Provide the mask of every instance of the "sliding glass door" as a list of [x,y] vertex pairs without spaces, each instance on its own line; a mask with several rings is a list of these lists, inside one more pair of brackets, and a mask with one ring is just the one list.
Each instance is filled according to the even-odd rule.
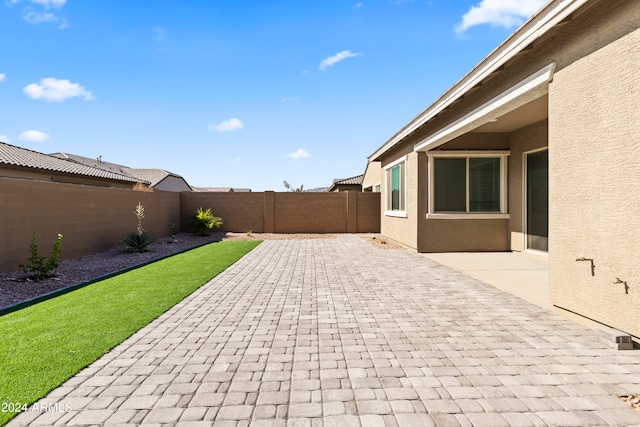
[[548,252],[548,149],[543,150],[526,154],[526,245],[527,249],[531,249]]

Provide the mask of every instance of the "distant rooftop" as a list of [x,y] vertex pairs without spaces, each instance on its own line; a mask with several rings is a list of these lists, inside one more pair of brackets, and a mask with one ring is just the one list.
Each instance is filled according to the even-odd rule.
[[180,178],[184,180],[181,176],[163,169],[145,168],[131,168],[127,166],[104,161],[101,156],[95,159],[90,158],[73,154],[59,152],[51,154],[52,156],[77,162],[78,163],[97,168],[129,176],[149,183],[153,187],[168,176]]
[[349,178],[341,179],[335,179],[333,183],[333,185],[355,185],[362,184],[364,175],[362,174],[357,176]]
[[334,190],[337,186],[348,185],[361,185],[363,181],[364,175],[365,174],[361,174],[353,177],[341,179],[334,179],[333,183],[330,188],[329,186],[328,192],[334,191]]
[[40,170],[80,176],[98,178],[122,182],[136,183],[137,181],[148,185],[148,182],[114,170],[98,168],[79,163],[72,160],[46,154],[0,142],[0,165],[4,165],[28,168]]

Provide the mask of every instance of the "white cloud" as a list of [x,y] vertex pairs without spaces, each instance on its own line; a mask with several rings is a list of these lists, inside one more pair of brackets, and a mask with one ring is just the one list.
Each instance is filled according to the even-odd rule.
[[319,67],[319,71],[325,71],[328,67],[332,66],[341,61],[348,58],[362,55],[358,53],[354,53],[349,50],[345,50],[327,58],[322,61]]
[[[64,6],[67,0],[27,0],[31,3],[40,5],[47,9],[52,8],[50,7],[56,8],[60,8]],[[12,6],[20,2],[20,0],[5,0],[5,5]]]
[[50,135],[47,134],[43,132],[35,130],[28,130],[23,132],[19,135],[19,139],[23,141],[36,142],[42,142],[50,138]]
[[479,4],[471,7],[469,11],[463,15],[461,22],[457,25],[455,29],[457,33],[462,33],[473,26],[485,24],[489,24],[493,26],[501,26],[505,28],[511,28],[521,24],[541,8],[545,4],[547,0],[481,0]]
[[215,130],[219,132],[227,132],[236,130],[240,129],[244,127],[244,123],[240,120],[236,118],[232,118],[222,122],[217,125],[209,125],[209,130]]
[[296,160],[304,158],[309,158],[311,155],[306,151],[300,148],[298,150],[293,153],[287,155],[287,157],[292,158],[290,159]]
[[50,13],[44,13],[36,12],[29,10],[25,10],[25,15],[24,13],[23,19],[27,22],[31,24],[35,24],[53,22],[57,22],[58,18],[54,15]]
[[47,8],[53,7],[54,8],[60,8],[64,6],[66,2],[66,0],[28,0],[32,3],[41,5]]
[[0,142],[10,143],[10,138],[4,135],[0,135]]
[[68,80],[65,80],[53,78],[45,78],[40,81],[40,84],[34,83],[30,84],[23,89],[23,92],[28,96],[34,99],[44,99],[48,101],[63,101],[68,98],[77,97],[81,97],[85,100],[91,100],[95,99],[91,92],[86,90],[84,87],[76,83],[72,83]]
[[0,73],[0,82],[5,81],[6,79],[6,74],[4,73]]

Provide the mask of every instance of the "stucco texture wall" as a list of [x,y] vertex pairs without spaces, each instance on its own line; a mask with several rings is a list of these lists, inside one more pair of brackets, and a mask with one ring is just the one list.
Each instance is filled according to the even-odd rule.
[[[583,43],[602,45],[600,38],[614,32],[627,31],[625,35],[576,60],[557,72],[551,85],[549,97],[550,235],[549,261],[550,275],[550,296],[553,304],[604,323],[639,337],[640,330],[640,103],[640,9],[636,1],[620,2],[592,28]],[[595,260],[595,275],[591,274],[590,261],[575,261],[581,256]]]

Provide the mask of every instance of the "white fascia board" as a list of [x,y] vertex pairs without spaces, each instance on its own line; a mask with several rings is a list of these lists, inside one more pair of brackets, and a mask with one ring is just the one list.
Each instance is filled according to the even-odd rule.
[[414,151],[425,151],[430,150],[495,119],[497,115],[501,115],[507,112],[501,110],[512,110],[525,103],[538,98],[548,92],[548,83],[553,79],[556,63],[550,64],[504,92],[444,128],[415,144]]
[[536,40],[538,39],[581,7],[592,0],[555,0],[546,5],[469,72],[431,105],[394,135],[384,144],[368,157],[369,161],[375,160],[402,140],[456,101],[472,88],[490,75]]

